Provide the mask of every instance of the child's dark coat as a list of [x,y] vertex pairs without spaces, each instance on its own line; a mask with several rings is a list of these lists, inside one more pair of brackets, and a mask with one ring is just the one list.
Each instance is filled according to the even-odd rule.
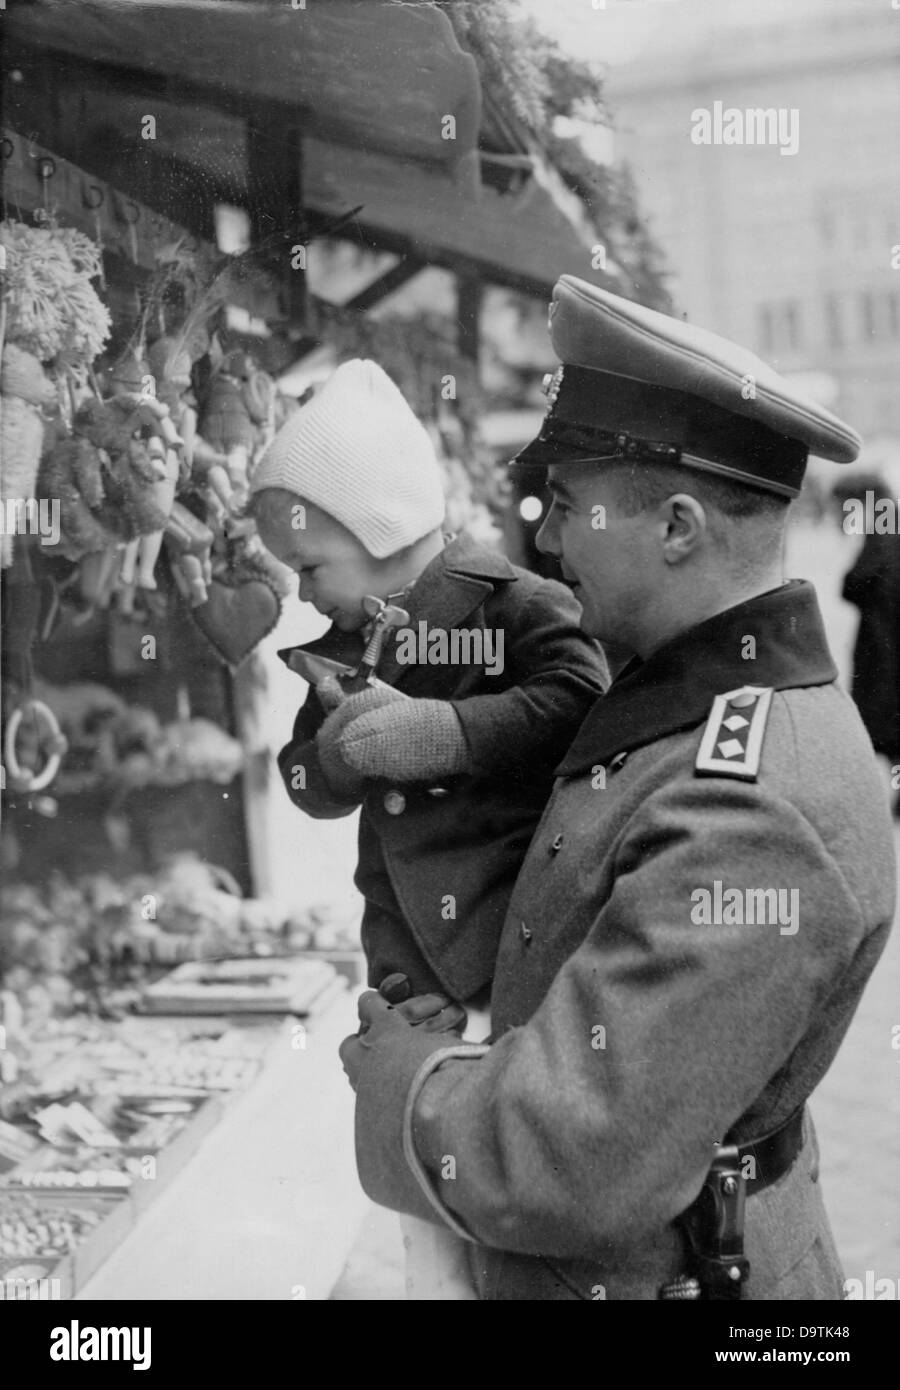
[[[378,677],[413,697],[452,700],[464,726],[476,769],[473,773],[422,784],[398,784],[378,778],[368,783],[360,820],[357,886],[364,897],[363,940],[373,987],[394,970],[407,974],[417,993],[440,988],[459,1000],[469,999],[491,981],[499,934],[519,867],[552,788],[553,773],[589,708],[609,682],[603,650],[579,630],[579,606],[565,586],[520,569],[463,536],[451,541],[420,578],[408,606],[413,630],[424,619],[430,628],[503,629],[503,671],[488,675],[483,665],[400,665],[394,643],[387,646]],[[314,818],[348,815],[354,805],[334,799],[318,765],[314,736],[326,716],[312,688],[296,720],[292,740],[279,754],[279,766],[292,801]],[[332,630],[301,650],[355,662],[363,649],[359,635]]]

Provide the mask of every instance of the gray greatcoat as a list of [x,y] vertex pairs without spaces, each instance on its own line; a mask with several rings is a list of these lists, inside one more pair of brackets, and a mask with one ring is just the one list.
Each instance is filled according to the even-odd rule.
[[[363,1187],[376,1202],[449,1225],[469,1238],[481,1296],[490,1299],[656,1299],[661,1284],[685,1269],[679,1218],[701,1189],[715,1143],[765,1135],[802,1107],[834,1057],[888,934],[895,902],[895,858],[889,819],[868,738],[850,698],[838,687],[812,588],[796,581],[708,620],[622,673],[585,722],[558,770],[559,778],[516,885],[502,934],[493,995],[494,1039],[489,1047],[456,1046],[416,1029],[386,1033],[362,1054],[357,1103],[357,1155]],[[841,1274],[821,1196],[814,1135],[807,1117],[805,1143],[791,1170],[771,1188],[747,1198],[748,1299],[840,1299]],[[749,685],[773,688],[757,778],[699,773],[696,764],[714,696]],[[798,926],[698,924],[691,917],[696,889],[714,893],[716,880],[727,889],[797,889]],[[748,633],[756,638],[756,660],[745,660]]]

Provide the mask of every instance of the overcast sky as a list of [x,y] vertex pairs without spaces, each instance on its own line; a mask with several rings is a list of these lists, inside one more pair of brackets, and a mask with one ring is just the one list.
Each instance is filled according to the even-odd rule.
[[605,7],[594,8],[595,0],[522,0],[523,7],[532,14],[540,26],[574,55],[590,62],[614,65],[632,61],[657,42],[688,46],[707,29],[723,26],[734,27],[809,16],[810,22],[827,10],[884,6],[889,0],[606,0]]

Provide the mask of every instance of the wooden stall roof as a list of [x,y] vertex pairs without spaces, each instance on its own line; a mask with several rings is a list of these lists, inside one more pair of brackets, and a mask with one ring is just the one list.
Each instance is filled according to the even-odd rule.
[[[8,0],[2,24],[7,39],[94,62],[154,74],[178,86],[206,89],[212,100],[234,105],[234,98],[276,102],[305,110],[305,128],[335,141],[439,163],[452,163],[476,147],[480,120],[480,85],[474,58],[461,50],[446,15],[428,6],[409,6],[375,0],[309,0],[305,8],[294,9],[286,0],[29,0]],[[455,116],[456,139],[442,136],[442,117]]]
[[[311,211],[335,217],[354,202],[364,205],[358,220],[370,240],[387,250],[411,250],[423,260],[452,269],[480,270],[493,282],[540,295],[546,294],[560,274],[568,272],[614,289],[614,277],[592,269],[592,250],[598,238],[577,200],[553,171],[542,165],[517,193],[502,194],[484,185],[475,196],[428,168],[404,166],[386,156],[335,146],[312,138],[304,146],[305,199]],[[557,188],[546,187],[549,179],[558,180]],[[578,205],[566,210],[565,201]]]
[[[391,0],[307,0],[307,8],[295,10],[284,0],[9,0],[3,30],[14,51],[45,53],[52,64],[55,118],[40,138],[97,175],[107,172],[127,193],[177,217],[173,208],[155,201],[152,159],[158,155],[174,158],[187,178],[215,179],[218,199],[251,200],[264,170],[246,165],[246,129],[256,103],[277,101],[301,115],[303,130],[303,201],[314,229],[363,205],[356,224],[368,243],[449,268],[473,271],[494,282],[542,295],[567,271],[616,289],[616,266],[598,271],[591,266],[598,236],[582,203],[493,94],[482,94],[474,59],[461,50],[446,15],[429,5],[396,4]],[[141,110],[160,113],[156,139],[120,162],[90,142],[95,129],[138,130]],[[494,158],[499,157],[519,170],[505,192],[481,179],[481,160]],[[100,75],[91,96],[76,112],[68,93],[82,91],[93,70]],[[442,116],[456,115],[456,140],[442,139]]]

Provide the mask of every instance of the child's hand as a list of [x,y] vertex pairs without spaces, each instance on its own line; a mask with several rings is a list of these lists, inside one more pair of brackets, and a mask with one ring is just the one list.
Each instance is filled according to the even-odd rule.
[[[345,696],[338,683],[334,681],[340,696],[340,702],[331,711],[319,730],[316,741],[320,766],[334,794],[346,800],[362,800],[364,793],[364,778],[360,771],[346,761],[342,745],[342,738],[347,725],[360,716],[390,703],[395,704],[408,698],[388,687],[378,687]],[[328,708],[333,695],[327,678],[317,686],[317,693],[323,705]]]
[[458,1031],[461,1035],[465,1030],[468,1020],[467,1011],[448,996],[436,993],[412,995],[408,977],[400,973],[393,973],[383,979],[378,988],[379,994],[397,1009],[412,1027],[424,1025],[424,1032],[437,1032]]
[[[452,704],[446,701],[405,699],[402,704],[384,703],[369,706],[344,722],[339,742],[340,755],[346,765],[367,776],[413,782],[466,772],[470,769],[470,755],[463,728]],[[363,697],[353,696],[348,704]]]
[[[404,1012],[413,1001],[401,1007],[392,1006],[377,992],[369,991],[360,996],[358,1007],[360,1026],[358,1033],[344,1039],[339,1049],[342,1064],[351,1086],[356,1090],[367,1052],[392,1041],[405,1048],[409,1039],[416,1038],[423,1056],[443,1045],[439,1041],[429,1042],[424,1035],[435,1032],[457,1031],[448,1021],[438,1027],[438,1021],[449,1017],[451,1012],[464,1015],[464,1011],[443,996],[435,995],[418,996],[424,1007],[418,1022],[424,1024],[420,1029],[414,1026]],[[436,1007],[438,1012],[424,1013]]]

